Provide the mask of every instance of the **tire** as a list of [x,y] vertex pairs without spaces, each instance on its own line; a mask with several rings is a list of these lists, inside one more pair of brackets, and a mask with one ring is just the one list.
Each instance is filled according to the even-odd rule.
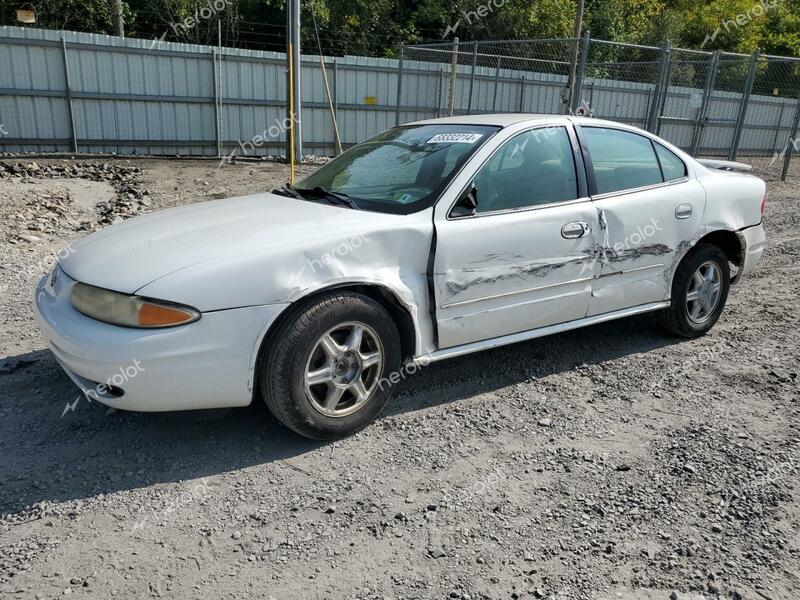
[[[376,301],[362,294],[347,292],[333,292],[299,306],[289,315],[269,337],[261,363],[260,384],[262,395],[271,413],[288,428],[308,438],[319,440],[329,440],[352,434],[375,420],[387,403],[393,390],[387,376],[399,370],[401,355],[400,336],[396,325],[387,310]],[[355,339],[355,333],[359,328],[361,332],[360,342]]]
[[[730,285],[730,266],[727,258],[720,248],[711,244],[700,244],[689,252],[680,263],[673,279],[671,294],[671,306],[657,313],[660,326],[670,333],[687,338],[695,338],[705,335],[717,321],[725,307]],[[702,267],[706,282],[712,282],[708,287],[698,286],[695,276]],[[698,289],[702,290],[699,294],[699,300],[689,300],[690,291]],[[716,287],[714,277],[719,281],[718,295],[713,291]],[[698,304],[702,305],[698,311]]]

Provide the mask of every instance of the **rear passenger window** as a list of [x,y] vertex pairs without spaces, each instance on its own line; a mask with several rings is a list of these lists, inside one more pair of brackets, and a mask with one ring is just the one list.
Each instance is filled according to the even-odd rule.
[[682,160],[672,152],[659,144],[654,143],[665,181],[670,181],[682,178],[686,176],[686,167]]
[[595,127],[583,127],[583,131],[592,161],[598,190],[598,194],[602,194],[656,184],[663,182],[661,171],[655,152],[649,138],[620,130]]
[[572,148],[567,132],[563,126],[535,129],[522,133],[505,142],[475,176],[474,183],[478,191],[478,213],[483,213],[527,207],[573,200],[578,197],[577,180]]

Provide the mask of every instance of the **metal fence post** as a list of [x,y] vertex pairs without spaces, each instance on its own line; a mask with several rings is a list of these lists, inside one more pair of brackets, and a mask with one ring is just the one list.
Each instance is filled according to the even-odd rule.
[[716,80],[719,63],[720,52],[717,50],[712,53],[710,58],[710,62],[705,84],[704,91],[697,119],[694,128],[692,138],[691,152],[692,156],[697,156],[705,127],[710,103]]
[[773,153],[777,145],[780,134],[780,129],[786,109],[787,103],[785,102],[781,102],[780,107],[780,112],[777,121],[777,125],[775,129],[775,134],[773,140]]
[[401,99],[402,97],[402,81],[404,61],[404,45],[401,44],[398,64],[397,87],[396,110],[396,126],[400,126]]
[[798,95],[798,101],[795,113],[793,125],[785,152],[784,161],[782,172],[781,180],[786,181],[787,176],[789,169],[791,160],[795,147],[798,143],[798,129],[800,126],[800,95]]
[[760,59],[760,50],[756,50],[752,56],[748,73],[737,117],[734,134],[730,150],[728,159],[732,161],[736,160],[742,133],[746,117],[759,59]]
[[519,101],[518,112],[522,113],[523,112],[525,92],[525,85],[526,79],[524,73],[520,79],[520,88]]
[[[331,66],[332,72],[332,77],[331,86],[328,90],[329,107],[331,112],[333,131],[333,142],[334,154],[338,157],[342,152],[341,140],[338,123],[338,103],[336,95],[337,93],[337,79],[338,75],[337,70],[336,59],[333,57]],[[324,58],[321,63],[323,79],[326,87],[328,86],[327,77],[324,67]]]
[[335,56],[332,60],[332,69],[333,73],[332,80],[332,94],[333,98],[334,114],[338,123],[338,62]]
[[212,49],[212,56],[213,81],[214,91],[214,105],[215,127],[216,153],[216,157],[221,157],[222,153],[220,111],[220,92],[219,88],[220,84],[220,75],[218,72],[218,62],[220,62],[217,49]]
[[71,141],[72,151],[77,153],[78,149],[75,125],[74,112],[72,98],[71,85],[67,52],[66,43],[65,39],[62,35],[61,40],[65,87],[65,99],[68,111],[70,135]]
[[438,88],[438,94],[436,106],[436,114],[437,118],[442,116],[442,112],[443,96],[444,92],[445,74],[445,69],[441,68],[439,73]]
[[454,37],[452,54],[451,59],[451,65],[448,100],[448,116],[453,116],[456,76],[459,48],[458,50],[459,37]]
[[497,100],[499,84],[500,73],[502,57],[498,55],[494,79],[493,99],[492,106],[492,112],[496,111]]
[[580,61],[575,76],[575,81],[573,89],[573,94],[570,109],[573,115],[581,105],[582,97],[582,92],[588,61],[589,49],[591,41],[590,38],[590,33],[587,29],[583,34],[581,45]]
[[477,59],[477,54],[478,44],[476,41],[473,45],[472,67],[471,70],[467,112],[468,114],[472,114],[472,109],[473,93],[476,73]]
[[646,124],[646,129],[652,133],[656,133],[659,128],[660,118],[663,106],[666,99],[666,92],[669,86],[670,54],[671,50],[671,46],[669,42],[665,41],[662,46],[660,63],[658,77]]
[[668,40],[666,43],[666,65],[664,74],[662,91],[657,114],[655,130],[656,135],[660,135],[662,123],[661,117],[664,116],[666,108],[666,103],[668,96],[671,79],[672,63],[672,48],[671,44]]

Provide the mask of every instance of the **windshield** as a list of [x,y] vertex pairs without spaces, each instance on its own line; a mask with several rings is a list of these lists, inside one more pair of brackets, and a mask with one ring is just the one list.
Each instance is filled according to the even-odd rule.
[[348,196],[358,208],[375,211],[408,214],[432,205],[452,178],[471,155],[500,128],[491,126],[447,125],[435,125],[395,127],[353,147],[296,185],[299,194],[324,191]]

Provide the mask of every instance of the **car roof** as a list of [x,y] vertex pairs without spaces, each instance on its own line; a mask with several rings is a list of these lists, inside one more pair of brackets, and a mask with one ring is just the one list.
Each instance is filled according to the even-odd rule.
[[540,114],[504,113],[498,113],[496,114],[483,114],[465,115],[423,120],[418,121],[408,124],[417,125],[439,124],[466,125],[485,125],[505,127],[524,121],[545,121],[552,122],[555,120],[566,120],[563,115]]
[[622,123],[589,117],[581,117],[551,114],[531,113],[498,113],[494,114],[485,114],[465,115],[423,120],[408,123],[408,125],[425,125],[438,124],[461,125],[480,125],[495,126],[503,128],[523,122],[534,124],[538,122],[547,123],[569,123],[604,124],[635,131],[641,131],[634,127]]

